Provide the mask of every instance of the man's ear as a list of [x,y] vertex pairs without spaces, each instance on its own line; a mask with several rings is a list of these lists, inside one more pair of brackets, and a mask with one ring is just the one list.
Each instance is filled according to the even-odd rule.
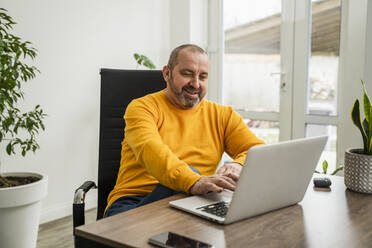
[[162,72],[164,80],[168,83],[168,82],[170,75],[170,71],[168,66],[164,66]]

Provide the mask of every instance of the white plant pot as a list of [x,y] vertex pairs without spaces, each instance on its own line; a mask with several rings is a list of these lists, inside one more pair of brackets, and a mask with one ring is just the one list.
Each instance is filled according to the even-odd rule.
[[0,188],[0,248],[29,248],[36,247],[41,208],[41,200],[47,196],[47,185],[48,179],[46,175],[34,173],[5,173],[1,176],[34,176],[40,178],[40,180],[30,184],[6,188]]

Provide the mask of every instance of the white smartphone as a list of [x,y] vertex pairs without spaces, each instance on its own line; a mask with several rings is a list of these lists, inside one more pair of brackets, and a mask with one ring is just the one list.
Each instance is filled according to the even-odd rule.
[[160,247],[171,248],[182,248],[186,247],[193,248],[213,248],[214,246],[210,244],[203,242],[171,232],[167,232],[151,237],[148,241],[149,243]]

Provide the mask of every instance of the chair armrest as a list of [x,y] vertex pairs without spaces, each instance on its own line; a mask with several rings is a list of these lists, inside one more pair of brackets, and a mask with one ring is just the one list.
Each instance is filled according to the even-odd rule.
[[75,191],[73,203],[73,233],[75,233],[75,227],[77,227],[85,224],[85,196],[88,191],[92,188],[97,188],[96,184],[92,181],[86,181],[77,189]]
[[87,181],[83,183],[79,188],[75,190],[74,199],[73,203],[76,204],[86,203],[85,202],[85,196],[88,191],[93,187],[93,188],[97,188],[96,184],[92,181]]

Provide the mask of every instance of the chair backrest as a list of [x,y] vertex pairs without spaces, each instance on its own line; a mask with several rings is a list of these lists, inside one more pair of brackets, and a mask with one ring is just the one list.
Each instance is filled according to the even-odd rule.
[[115,185],[118,171],[120,166],[121,152],[121,142],[123,141],[125,124],[123,117],[127,106],[133,99],[164,89],[166,85],[161,72],[157,70],[129,70],[107,69],[101,69],[101,89],[100,112],[100,125],[99,148],[98,183],[98,196],[97,219],[101,219],[105,208],[107,204],[107,199],[108,195]]

